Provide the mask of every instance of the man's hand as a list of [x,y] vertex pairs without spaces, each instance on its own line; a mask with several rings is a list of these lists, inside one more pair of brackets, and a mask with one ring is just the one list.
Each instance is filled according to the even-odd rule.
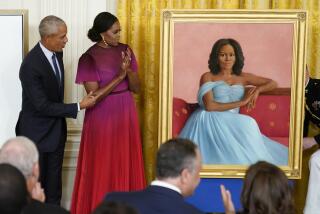
[[235,210],[234,205],[232,201],[231,195],[230,191],[225,189],[224,185],[220,185],[221,193],[224,205],[225,210],[225,214],[235,214]]
[[95,105],[97,97],[93,95],[93,94],[92,90],[88,95],[84,97],[80,103],[80,109],[86,109],[91,107]]
[[41,186],[42,185],[38,182],[37,182],[34,187],[31,191],[31,195],[32,199],[33,199],[43,202],[45,201],[45,197],[44,190]]
[[314,138],[315,137],[306,137],[304,138],[303,139],[303,149],[305,150],[310,148],[317,144],[317,143]]

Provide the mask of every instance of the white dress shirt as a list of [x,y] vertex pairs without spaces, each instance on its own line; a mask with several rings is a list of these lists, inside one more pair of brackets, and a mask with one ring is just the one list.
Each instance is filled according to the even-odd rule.
[[[54,52],[53,52],[49,50],[43,45],[41,44],[43,43],[39,42],[40,47],[43,52],[48,60],[54,72],[55,72],[55,70],[52,59],[52,56]],[[61,79],[62,82],[62,78],[60,66],[57,60],[57,66],[59,71],[58,71],[60,75]],[[78,111],[80,111],[80,103],[77,103]],[[55,74],[54,74],[55,76],[57,75]]]
[[[53,66],[52,55],[55,53],[49,50],[39,42],[40,46],[40,47],[48,60],[54,72],[55,71],[54,64]],[[62,79],[61,71],[60,66],[57,60],[58,71],[61,78]],[[55,75],[56,77],[56,74]]]

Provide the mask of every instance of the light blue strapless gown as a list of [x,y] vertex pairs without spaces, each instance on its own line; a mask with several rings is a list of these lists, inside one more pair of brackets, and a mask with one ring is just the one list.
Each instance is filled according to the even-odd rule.
[[244,94],[244,87],[241,85],[229,85],[223,81],[206,82],[201,86],[198,93],[198,102],[200,106],[190,117],[186,123],[179,136],[191,140],[197,144],[201,152],[204,164],[244,164],[248,165],[256,162],[262,160],[278,165],[288,165],[288,148],[281,144],[272,140],[261,133],[255,120],[251,117],[239,113],[239,108],[221,112],[215,111],[207,111],[205,110],[202,98],[209,90],[213,90],[214,99],[216,102],[225,103],[233,102],[241,100]]

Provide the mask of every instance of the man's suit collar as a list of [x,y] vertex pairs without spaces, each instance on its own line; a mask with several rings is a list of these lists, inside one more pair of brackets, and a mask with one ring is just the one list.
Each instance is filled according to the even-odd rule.
[[41,42],[42,41],[39,41],[39,45],[41,49],[44,53],[48,60],[49,59],[50,59],[52,55],[54,52],[53,52],[45,47]]
[[151,182],[152,187],[153,185],[158,186],[165,187],[173,190],[179,193],[180,194],[181,194],[181,190],[176,186],[172,184],[165,181],[157,180],[155,180]]
[[152,185],[146,188],[146,191],[155,193],[165,195],[167,197],[169,197],[177,199],[183,200],[183,196],[179,193],[171,189],[165,187]]

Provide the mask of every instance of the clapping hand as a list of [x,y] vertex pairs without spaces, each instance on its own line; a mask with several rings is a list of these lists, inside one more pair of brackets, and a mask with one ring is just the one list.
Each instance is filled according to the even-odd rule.
[[128,70],[131,64],[131,52],[129,48],[128,47],[124,53],[122,50],[121,55],[122,59],[121,68],[119,74],[119,78],[123,79],[125,78],[127,74],[127,70]]

